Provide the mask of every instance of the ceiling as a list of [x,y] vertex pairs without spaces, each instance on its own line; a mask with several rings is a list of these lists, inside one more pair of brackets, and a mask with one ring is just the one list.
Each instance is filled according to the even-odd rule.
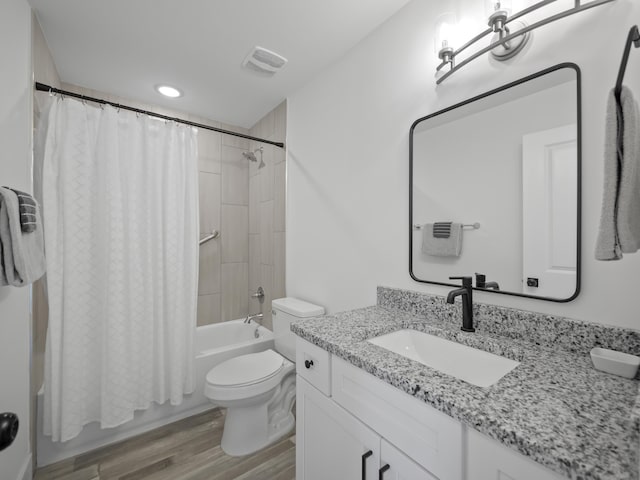
[[[188,112],[233,125],[249,128],[284,99],[342,56],[378,26],[404,6],[409,0],[123,0],[29,0],[40,22],[62,81],[124,97]],[[290,61],[276,76],[266,78],[241,66],[243,60],[255,45],[275,51]],[[176,86],[185,93],[180,99],[165,99],[155,92],[154,86],[163,83]]]

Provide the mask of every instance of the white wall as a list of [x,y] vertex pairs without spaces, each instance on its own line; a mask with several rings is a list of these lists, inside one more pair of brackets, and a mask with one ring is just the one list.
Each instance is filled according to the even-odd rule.
[[[31,154],[31,75],[30,30],[31,12],[26,0],[3,0],[0,4],[0,55],[2,73],[0,77],[0,184],[30,191],[29,170]],[[0,287],[0,412],[10,411],[19,415],[20,429],[14,444],[0,453],[0,478],[8,480],[30,478],[30,445],[29,441],[30,425],[29,377],[30,333],[29,288]]]
[[[442,294],[448,289],[414,282],[408,275],[408,132],[414,119],[560,62],[573,61],[581,67],[583,79],[583,214],[582,239],[583,251],[582,294],[571,303],[561,304],[478,292],[477,301],[561,315],[596,322],[637,328],[639,324],[632,302],[638,290],[637,277],[640,270],[640,254],[628,255],[620,262],[597,262],[592,258],[601,206],[605,104],[608,91],[615,82],[622,50],[632,19],[640,20],[640,1],[619,0],[543,27],[534,33],[532,41],[516,58],[502,64],[481,57],[436,88],[434,78],[436,59],[433,50],[433,26],[435,17],[446,9],[447,2],[414,0],[331,67],[289,98],[288,122],[287,293],[324,305],[332,312],[374,304],[377,284]],[[632,51],[626,81],[627,85],[640,85],[640,50]],[[462,5],[475,8],[482,2],[463,0]],[[564,7],[574,2],[558,1]]]

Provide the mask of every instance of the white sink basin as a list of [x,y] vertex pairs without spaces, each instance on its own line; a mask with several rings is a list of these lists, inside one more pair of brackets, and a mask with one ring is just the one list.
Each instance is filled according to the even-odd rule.
[[477,386],[484,387],[491,386],[520,364],[519,362],[425,333],[413,330],[400,330],[395,332],[370,339],[369,342],[447,374]]

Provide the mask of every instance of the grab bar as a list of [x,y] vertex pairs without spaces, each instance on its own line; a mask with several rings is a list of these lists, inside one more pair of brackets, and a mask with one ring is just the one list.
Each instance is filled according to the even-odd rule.
[[[481,223],[475,222],[477,223],[469,224],[463,224],[464,229],[465,228],[468,228],[479,229],[481,225],[479,224]],[[423,228],[423,224],[414,224],[413,227],[414,229],[419,230]]]
[[214,230],[211,234],[199,240],[199,245],[201,245],[211,240],[219,237],[219,232],[216,230]]

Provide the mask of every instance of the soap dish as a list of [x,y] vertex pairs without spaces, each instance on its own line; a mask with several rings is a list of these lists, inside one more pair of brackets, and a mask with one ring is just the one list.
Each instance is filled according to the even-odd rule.
[[595,347],[590,352],[591,358],[595,368],[602,371],[627,378],[634,378],[640,364],[640,357],[612,350]]

